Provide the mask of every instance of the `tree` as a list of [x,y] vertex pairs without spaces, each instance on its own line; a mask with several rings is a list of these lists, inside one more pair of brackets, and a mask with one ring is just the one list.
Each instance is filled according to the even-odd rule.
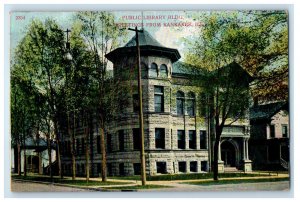
[[64,34],[55,21],[48,19],[43,23],[37,20],[33,20],[29,26],[26,34],[19,44],[16,49],[15,56],[13,62],[16,66],[16,69],[22,69],[23,71],[22,78],[30,83],[39,93],[43,95],[48,106],[50,118],[53,125],[54,134],[57,147],[57,156],[59,175],[62,177],[60,146],[60,132],[59,134],[60,127],[59,123],[60,115],[60,105],[61,107],[63,102],[61,94],[63,87],[63,81],[65,59],[63,58],[65,52],[64,39]]
[[[205,26],[201,27],[199,34],[190,44],[189,53],[186,58],[187,62],[199,67],[205,68],[210,71],[203,80],[202,84],[206,92],[209,96],[210,117],[214,120],[215,135],[213,168],[214,170],[214,180],[218,179],[218,147],[224,126],[229,125],[240,119],[244,118],[245,112],[249,106],[249,96],[248,83],[253,75],[255,80],[252,91],[255,96],[260,96],[265,100],[275,99],[280,97],[286,100],[287,94],[286,88],[281,89],[273,88],[274,78],[276,78],[280,85],[285,86],[287,78],[287,18],[287,13],[280,11],[233,11],[225,12],[208,12],[198,17],[204,22]],[[246,70],[241,72],[238,64],[239,64]],[[261,71],[269,66],[273,66],[267,71]],[[239,81],[242,75],[245,81]]]
[[262,102],[278,100],[288,100],[288,25],[287,21],[288,15],[285,11],[230,11],[226,12],[222,11],[220,12],[211,12],[195,17],[204,22],[205,26],[201,27],[198,35],[189,42],[190,46],[186,59],[190,63],[206,68],[215,69],[220,66],[224,66],[234,61],[241,65],[255,80],[251,85],[251,90],[253,97],[259,97]]
[[111,121],[112,121],[117,114],[115,113],[118,108],[116,105],[120,90],[118,81],[112,78],[111,75],[107,74],[108,70],[108,62],[105,55],[119,45],[120,39],[127,33],[123,30],[121,30],[114,24],[114,15],[107,12],[79,12],[76,17],[82,24],[83,35],[85,40],[88,45],[88,50],[91,54],[91,60],[93,68],[96,73],[92,82],[94,85],[96,80],[97,84],[97,103],[93,106],[97,106],[97,118],[100,131],[101,150],[102,158],[101,169],[102,181],[107,181],[106,168],[106,161],[105,138],[105,134],[107,131],[106,125]]
[[19,175],[21,175],[21,148],[23,148],[24,155],[24,176],[28,175],[27,174],[26,155],[26,141],[33,138],[34,133],[38,130],[37,124],[40,120],[37,111],[38,111],[37,102],[37,94],[36,90],[29,80],[24,79],[22,76],[24,73],[24,69],[20,68],[16,65],[12,68],[11,77],[11,124],[12,144],[17,146],[17,152],[18,158],[17,163],[18,167],[17,170]]

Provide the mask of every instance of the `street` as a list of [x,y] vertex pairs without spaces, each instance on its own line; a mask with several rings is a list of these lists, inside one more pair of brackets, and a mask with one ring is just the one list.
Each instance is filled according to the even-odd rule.
[[[281,181],[279,182],[271,182],[249,183],[237,184],[215,185],[203,186],[187,184],[172,182],[168,184],[164,183],[163,185],[173,186],[168,188],[154,189],[142,189],[137,191],[142,192],[151,192],[155,191],[164,192],[185,192],[218,191],[289,191],[289,181]],[[45,184],[26,182],[12,181],[11,188],[12,192],[90,192],[94,190],[76,188]],[[153,183],[150,184],[160,184],[159,182]]]
[[33,183],[29,182],[13,181],[12,179],[11,184],[11,191],[14,192],[88,192],[92,191],[92,190],[76,188],[61,186],[53,185],[49,184]]

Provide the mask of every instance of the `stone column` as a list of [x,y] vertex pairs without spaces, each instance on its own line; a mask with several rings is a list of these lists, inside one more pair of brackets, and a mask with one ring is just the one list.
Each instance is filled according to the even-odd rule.
[[247,159],[246,158],[245,156],[247,155],[245,155],[246,151],[245,146],[246,148],[245,139],[244,137],[243,140],[243,160]]
[[221,161],[221,142],[219,142],[219,146],[218,155],[218,160]]
[[247,139],[246,142],[246,160],[249,160],[249,150],[248,143],[249,139]]
[[249,159],[248,146],[248,142],[249,138],[244,138],[243,141],[243,147],[244,153],[243,157],[244,155],[243,163],[244,165],[243,166],[244,172],[252,172],[252,161],[250,160]]
[[221,142],[219,142],[219,146],[218,157],[218,171],[221,173],[225,172],[224,171],[224,163],[221,158]]

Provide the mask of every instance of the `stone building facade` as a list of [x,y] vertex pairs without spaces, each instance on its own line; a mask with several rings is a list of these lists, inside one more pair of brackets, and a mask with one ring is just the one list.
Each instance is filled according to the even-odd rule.
[[[212,148],[213,141],[211,137],[209,120],[205,117],[205,106],[203,100],[203,89],[187,78],[192,72],[183,63],[179,62],[180,56],[178,50],[165,47],[152,37],[146,30],[139,34],[139,41],[141,57],[143,101],[146,171],[146,175],[189,173],[196,173],[207,172],[211,170]],[[123,47],[117,48],[105,56],[113,63],[114,77],[120,78],[125,85],[131,85],[127,98],[129,104],[123,107],[117,120],[111,123],[106,137],[107,165],[108,175],[140,175],[140,142],[138,111],[138,100],[136,64],[136,51],[135,36]],[[249,120],[245,119],[237,122],[230,127],[225,128],[222,136],[219,167],[220,171],[224,173],[224,167],[230,167],[251,171],[251,162],[248,157],[247,150],[247,142],[249,138]],[[98,176],[101,170],[101,160],[99,131],[96,127],[91,136],[91,145],[90,149],[91,159],[91,175]],[[76,157],[77,171],[79,175],[85,172],[84,152]],[[67,174],[71,173],[71,158],[66,155],[62,158]],[[78,154],[85,145],[78,142]],[[78,136],[78,141],[84,141],[83,137]],[[65,142],[70,145],[70,141],[66,138]]]

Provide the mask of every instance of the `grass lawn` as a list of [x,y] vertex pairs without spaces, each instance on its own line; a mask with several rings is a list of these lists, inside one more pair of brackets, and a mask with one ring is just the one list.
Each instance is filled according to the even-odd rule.
[[[147,176],[147,181],[163,181],[178,180],[182,180],[201,179],[208,179],[213,178],[213,173],[196,173],[192,174],[176,174],[172,175],[168,174],[152,176]],[[245,173],[220,173],[219,176],[221,178],[241,177],[251,177],[264,176],[268,176],[267,174],[263,174]],[[140,180],[140,176],[125,176],[123,177],[111,177],[109,178],[115,179],[134,180]]]
[[136,186],[128,186],[112,187],[108,187],[104,189],[115,190],[124,190],[122,191],[131,190],[147,189],[167,188],[171,187],[172,186],[156,185],[149,185],[141,186],[143,185],[138,185]]
[[35,181],[48,182],[58,183],[62,184],[80,186],[98,186],[113,185],[117,185],[130,184],[126,182],[112,182],[110,181],[106,182],[98,181],[91,179],[87,183],[85,179],[79,179],[75,180],[69,179],[61,179],[58,177],[57,176],[53,177],[53,181],[49,176],[31,176],[29,175],[25,177],[23,176],[18,176],[14,175],[13,174],[12,179],[18,179]]
[[268,178],[250,179],[241,179],[229,180],[221,179],[217,181],[212,181],[214,180],[209,181],[205,181],[187,182],[183,182],[182,184],[200,185],[201,186],[215,185],[230,184],[250,183],[267,182],[272,182],[285,181],[289,181],[289,178],[287,177],[285,178]]

